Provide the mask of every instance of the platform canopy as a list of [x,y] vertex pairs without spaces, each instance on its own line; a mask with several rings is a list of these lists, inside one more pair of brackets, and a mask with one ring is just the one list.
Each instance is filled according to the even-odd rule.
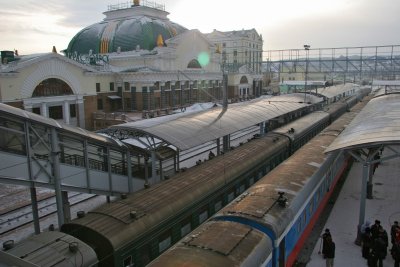
[[372,99],[330,146],[326,149],[326,153],[343,149],[348,150],[377,147],[384,145],[389,145],[400,144],[400,94],[388,94],[378,96]]
[[152,138],[160,140],[168,145],[172,145],[181,150],[186,150],[233,133],[269,120],[277,118],[283,115],[306,107],[312,104],[323,100],[315,96],[302,94],[291,94],[289,95],[279,96],[268,98],[259,98],[255,100],[229,105],[227,109],[217,106],[207,111],[193,113],[185,112],[174,115],[126,123],[112,126],[102,131],[104,133],[116,137],[121,140],[133,138],[140,139],[139,141],[143,143]]

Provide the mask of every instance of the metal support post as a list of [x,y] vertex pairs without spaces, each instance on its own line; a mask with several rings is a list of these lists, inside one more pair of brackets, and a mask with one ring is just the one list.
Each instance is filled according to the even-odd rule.
[[260,126],[260,136],[263,137],[265,133],[265,122],[261,122],[259,126]]
[[69,204],[68,192],[66,191],[62,191],[63,207],[64,217],[64,221],[66,222],[70,222],[71,220],[70,203]]
[[147,188],[150,184],[149,185],[148,174],[148,156],[146,155],[144,159],[144,166],[145,182],[145,188]]
[[112,175],[112,171],[111,158],[110,147],[106,147],[106,151],[107,155],[106,154],[107,160],[106,162],[107,166],[109,182],[109,192],[112,192],[113,190]]
[[228,152],[230,148],[230,135],[225,135],[227,136],[223,136],[223,150],[224,152]]
[[89,161],[88,146],[88,142],[89,141],[85,140],[83,142],[83,148],[84,158],[86,174],[86,185],[89,192],[91,191],[90,174]]
[[217,138],[216,142],[217,148],[217,155],[220,155],[221,154],[220,143],[220,138]]
[[51,128],[51,147],[52,151],[51,152],[52,164],[53,172],[54,184],[56,199],[58,220],[58,224],[59,228],[64,224],[64,217],[63,204],[61,188],[60,164],[59,154],[60,152],[59,143],[58,141],[56,128]]
[[151,152],[151,159],[152,163],[151,161],[152,175],[151,173],[152,179],[154,183],[160,181],[157,179],[156,170],[156,155],[154,149],[152,149]]
[[176,171],[179,171],[180,167],[180,151],[181,150],[177,149],[177,153],[176,156],[177,160],[176,165]]
[[30,192],[31,196],[32,206],[32,211],[35,234],[39,234],[40,232],[40,225],[38,209],[37,201],[37,197],[36,190],[34,182],[34,176],[32,172],[32,156],[33,154],[30,141],[30,124],[29,122],[25,122],[24,129],[25,127],[25,144],[27,156],[28,170],[29,174],[29,178],[31,182]]
[[363,168],[363,173],[361,189],[360,207],[359,214],[359,221],[357,231],[357,237],[355,241],[356,246],[357,245],[361,245],[362,237],[361,231],[361,227],[363,224],[365,220],[366,199],[367,191],[367,182],[369,175],[369,163],[365,162],[364,161]]
[[36,188],[33,186],[31,186],[30,189],[31,198],[32,204],[31,203],[32,208],[32,212],[34,225],[35,234],[39,234],[41,232],[40,228],[40,224],[38,212],[38,206],[37,199]]
[[127,168],[128,184],[128,192],[133,192],[134,187],[133,189],[132,176],[132,165],[130,152],[131,151],[127,150],[126,155]]

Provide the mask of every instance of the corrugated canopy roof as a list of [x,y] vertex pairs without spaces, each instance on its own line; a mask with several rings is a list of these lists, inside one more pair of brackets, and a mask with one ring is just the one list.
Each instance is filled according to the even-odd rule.
[[182,150],[185,150],[216,139],[268,120],[276,118],[284,114],[303,108],[312,103],[321,102],[320,98],[308,94],[304,104],[305,94],[291,94],[277,97],[256,99],[252,101],[229,105],[228,109],[224,110],[220,107],[216,107],[206,111],[202,112],[188,114],[180,113],[184,115],[178,116],[168,116],[111,126],[102,132],[112,135],[116,132],[123,131],[126,138],[147,135],[151,136],[164,141]]
[[400,144],[400,94],[391,94],[377,97],[371,100],[349,125],[327,149],[325,152],[326,153],[342,149],[352,149],[378,146],[384,144]]

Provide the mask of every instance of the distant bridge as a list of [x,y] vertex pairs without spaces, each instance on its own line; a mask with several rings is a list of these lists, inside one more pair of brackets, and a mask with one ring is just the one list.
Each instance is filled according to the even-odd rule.
[[307,49],[274,50],[264,51],[263,56],[267,59],[263,62],[264,68],[267,72],[280,73],[321,73],[333,78],[339,76],[345,78],[350,77],[361,81],[365,79],[370,80],[378,79],[383,80],[393,80],[400,79],[400,45],[389,45],[385,46],[346,47],[334,48],[319,48],[313,49],[306,47]]

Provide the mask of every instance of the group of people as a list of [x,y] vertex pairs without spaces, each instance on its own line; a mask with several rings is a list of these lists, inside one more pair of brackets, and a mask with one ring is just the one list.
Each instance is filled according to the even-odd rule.
[[[369,267],[383,267],[383,260],[386,258],[389,244],[388,235],[386,231],[382,226],[380,220],[376,220],[372,227],[368,221],[363,225],[361,229],[362,239],[362,256],[367,259],[367,263]],[[392,247],[390,250],[392,256],[395,262],[394,265],[395,267],[399,267],[400,261],[400,227],[397,221],[395,221],[391,228],[391,239]]]

